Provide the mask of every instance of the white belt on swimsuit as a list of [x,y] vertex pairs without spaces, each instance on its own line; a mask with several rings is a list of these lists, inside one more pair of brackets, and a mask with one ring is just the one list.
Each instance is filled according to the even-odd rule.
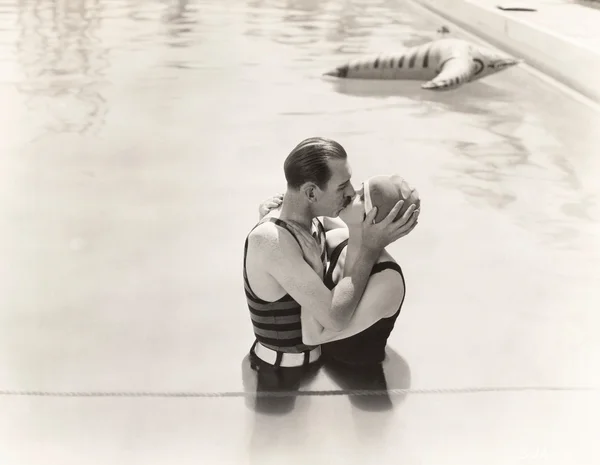
[[[263,361],[272,365],[276,365],[276,363],[278,352],[267,347],[258,342],[253,349],[256,356]],[[305,353],[282,353],[282,357],[279,366],[282,367],[299,367],[305,364]],[[319,346],[309,351],[309,356],[308,363],[316,362],[321,357],[321,347]]]

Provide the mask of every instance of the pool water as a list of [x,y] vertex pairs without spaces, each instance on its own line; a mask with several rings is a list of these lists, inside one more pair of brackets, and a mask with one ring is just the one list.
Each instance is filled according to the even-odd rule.
[[[280,463],[411,464],[598,463],[598,453],[592,446],[600,426],[598,393],[519,391],[523,386],[580,387],[600,385],[599,304],[600,300],[599,113],[518,66],[447,93],[427,92],[414,83],[323,80],[320,74],[350,58],[434,39],[441,24],[407,2],[334,0],[108,1],[25,0],[0,3],[0,154],[0,390],[68,392],[191,392],[214,396],[173,398],[0,396],[0,462],[7,465],[62,464]],[[403,267],[408,295],[392,336],[385,366],[388,387],[391,393],[392,408],[374,413],[349,396],[298,396],[290,414],[269,416],[255,412],[251,392],[254,378],[244,359],[253,339],[242,283],[242,246],[262,200],[285,189],[282,160],[301,139],[317,135],[334,138],[348,150],[355,185],[372,174],[399,173],[418,189],[423,203],[418,229],[388,249]],[[346,389],[324,369],[302,389],[318,391]]]

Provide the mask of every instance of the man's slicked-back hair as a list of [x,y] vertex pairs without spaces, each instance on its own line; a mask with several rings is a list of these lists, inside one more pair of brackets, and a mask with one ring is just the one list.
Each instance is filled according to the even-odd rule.
[[297,145],[287,157],[284,163],[284,170],[287,183],[289,188],[297,190],[306,182],[311,182],[317,185],[320,189],[324,190],[332,175],[328,161],[334,159],[343,160],[347,160],[347,154],[344,148],[337,142],[333,140],[321,137],[312,137],[304,140]]

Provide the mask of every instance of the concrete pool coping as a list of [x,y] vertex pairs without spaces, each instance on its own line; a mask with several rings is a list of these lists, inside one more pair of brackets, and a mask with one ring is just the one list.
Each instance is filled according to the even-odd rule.
[[[600,104],[600,30],[597,26],[600,22],[600,11],[564,0],[530,0],[526,2],[503,2],[499,0],[414,0],[415,3],[453,23],[467,31],[480,37],[496,47],[525,60],[526,63],[594,101]],[[508,11],[499,9],[499,5],[532,7],[537,11]]]

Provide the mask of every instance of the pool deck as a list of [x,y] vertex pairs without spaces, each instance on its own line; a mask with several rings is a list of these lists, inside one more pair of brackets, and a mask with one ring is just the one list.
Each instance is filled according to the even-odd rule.
[[[414,0],[419,4],[438,14],[495,45],[527,61],[527,63],[595,101],[600,103],[600,26],[600,10],[595,9],[564,0],[534,0],[510,2],[504,2],[500,0]],[[497,7],[527,7],[537,11],[506,11]]]

